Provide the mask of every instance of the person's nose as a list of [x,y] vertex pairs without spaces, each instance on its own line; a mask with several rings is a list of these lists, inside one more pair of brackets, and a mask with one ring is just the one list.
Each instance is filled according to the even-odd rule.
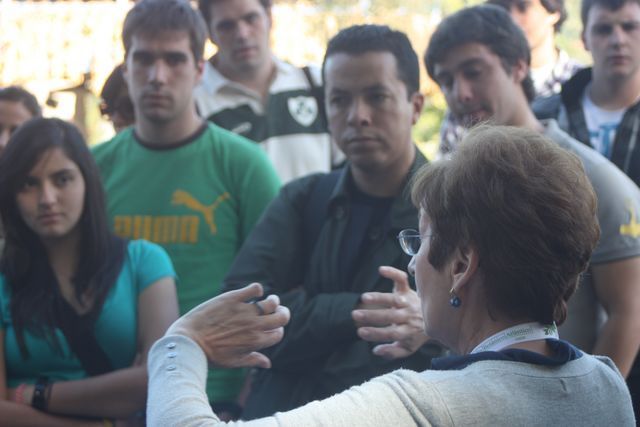
[[41,207],[48,207],[52,205],[56,202],[57,198],[57,190],[53,184],[48,182],[44,182],[41,186],[39,194],[39,198],[38,202]]
[[613,45],[618,46],[625,42],[626,36],[625,32],[620,25],[614,25],[609,38],[610,41]]
[[365,100],[356,98],[354,99],[349,108],[348,115],[348,123],[355,126],[367,126],[371,124],[370,109]]
[[473,99],[473,89],[471,84],[465,79],[458,78],[454,81],[452,90],[455,100],[460,103],[467,103]]
[[169,70],[168,69],[168,65],[162,60],[160,59],[155,61],[155,62],[149,69],[149,81],[156,83],[166,83]]
[[250,24],[241,20],[237,23],[236,30],[236,36],[241,39],[247,39],[249,36],[252,29]]

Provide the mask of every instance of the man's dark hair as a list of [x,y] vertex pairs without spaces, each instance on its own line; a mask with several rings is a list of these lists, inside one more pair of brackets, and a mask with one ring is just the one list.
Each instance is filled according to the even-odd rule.
[[[521,29],[504,9],[498,6],[485,4],[483,5],[466,8],[444,19],[439,25],[430,40],[424,58],[425,66],[431,78],[435,80],[434,68],[436,64],[444,60],[449,53],[458,46],[470,43],[481,43],[499,57],[504,69],[510,74],[513,66],[522,60],[529,66],[531,58],[529,46],[526,37]],[[535,90],[529,74],[522,82],[522,87],[526,97],[530,102],[535,96]]]
[[608,10],[612,11],[616,11],[622,7],[627,3],[635,3],[640,5],[640,0],[582,0],[581,7],[581,19],[584,28],[587,25],[588,15],[591,8],[596,5]]
[[127,91],[127,85],[124,78],[123,65],[119,63],[112,71],[106,80],[101,91],[100,96],[109,106],[113,106],[118,97],[124,92]]
[[[212,18],[211,13],[211,5],[219,0],[198,0],[198,8],[204,19],[208,28],[211,18]],[[272,0],[259,0],[259,3],[264,7],[265,11],[269,11],[272,5]]]
[[[554,28],[556,33],[560,32],[562,25],[566,20],[568,16],[564,1],[565,0],[540,0],[540,4],[545,8],[545,10],[551,14],[559,12],[559,20],[555,23]],[[509,11],[513,7],[515,7],[521,11],[524,11],[528,3],[522,0],[488,0],[487,3],[497,5],[502,7]]]
[[100,96],[102,100],[100,106],[100,110],[103,115],[111,115],[117,112],[122,117],[133,122],[134,120],[134,108],[131,100],[129,96],[127,84],[124,78],[123,64],[118,64],[112,71],[106,80],[101,91]]
[[153,37],[161,33],[169,31],[185,31],[189,36],[191,49],[196,62],[203,58],[205,44],[207,37],[207,28],[202,16],[195,10],[187,0],[141,0],[127,13],[123,26],[122,35],[126,58],[134,35],[141,35]]
[[419,91],[420,84],[419,77],[419,62],[408,38],[403,32],[393,30],[387,26],[367,24],[352,26],[342,30],[329,41],[322,65],[323,78],[326,61],[331,55],[342,53],[353,55],[359,55],[371,52],[389,52],[396,58],[398,77],[405,85],[409,97]]
[[39,117],[43,114],[41,108],[35,96],[20,86],[9,86],[4,88],[0,88],[0,101],[20,102],[33,117]]

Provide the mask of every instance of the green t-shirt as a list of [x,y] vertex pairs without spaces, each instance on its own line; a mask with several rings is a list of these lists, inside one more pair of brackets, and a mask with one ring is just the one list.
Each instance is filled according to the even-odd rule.
[[[137,351],[137,341],[138,297],[148,286],[165,277],[176,277],[170,260],[165,251],[157,245],[143,241],[133,241],[128,244],[122,268],[117,280],[110,290],[95,325],[94,334],[100,346],[106,354],[114,369],[122,369],[132,365]],[[11,291],[4,277],[0,274],[0,330],[5,331],[4,352],[8,387],[15,387],[22,383],[35,383],[38,377],[47,376],[53,381],[64,381],[81,379],[88,377],[79,360],[70,349],[62,332],[56,328],[55,333],[62,351],[56,351],[51,342],[25,331],[24,336],[29,356],[26,360],[22,358],[17,341],[10,310]]]
[[[94,155],[102,174],[108,203],[108,211],[116,234],[126,238],[143,238],[159,244],[168,252],[174,264],[180,280],[178,295],[181,313],[218,294],[224,277],[243,242],[266,206],[278,192],[280,184],[273,168],[260,148],[244,138],[208,123],[191,138],[168,147],[152,147],[140,141],[134,134],[133,127],[122,131],[110,141],[95,147]],[[208,383],[209,398],[213,401],[226,401],[235,399],[240,389],[243,376],[242,371],[212,370]]]

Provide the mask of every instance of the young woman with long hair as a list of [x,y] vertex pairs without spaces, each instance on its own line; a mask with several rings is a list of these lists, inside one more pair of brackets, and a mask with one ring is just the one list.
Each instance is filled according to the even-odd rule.
[[23,125],[13,134],[0,159],[0,213],[6,236],[5,246],[0,259],[0,425],[109,425],[113,420],[130,419],[133,414],[145,409],[147,379],[145,362],[147,351],[178,316],[174,270],[166,253],[157,245],[144,241],[124,241],[109,231],[101,180],[91,154],[78,130],[62,120],[37,118]]

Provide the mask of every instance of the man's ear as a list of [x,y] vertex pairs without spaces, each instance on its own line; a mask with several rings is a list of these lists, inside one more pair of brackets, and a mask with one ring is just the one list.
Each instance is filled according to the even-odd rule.
[[562,14],[558,11],[548,15],[547,20],[548,20],[547,24],[554,27],[554,32],[555,30],[555,26],[558,22],[560,19],[561,15]]
[[412,115],[412,125],[415,125],[419,119],[422,113],[424,104],[424,95],[420,91],[416,91],[415,93],[411,95],[410,101],[412,105],[413,110]]
[[512,76],[517,84],[521,84],[527,76],[529,72],[529,67],[525,60],[520,59],[512,67]]
[[272,9],[271,7],[267,7],[265,11],[267,16],[269,32],[269,35],[273,25],[272,13]]
[[195,62],[197,73],[196,83],[200,83],[201,80],[204,72],[205,60],[202,58]]
[[581,32],[581,38],[583,45],[584,49],[588,52],[590,52],[590,49],[588,41],[586,35],[586,30],[584,27]]
[[452,290],[458,295],[466,290],[466,286],[471,282],[478,272],[479,260],[478,252],[475,247],[469,245],[465,247],[456,249],[450,261],[450,269],[452,280]]
[[122,72],[125,82],[128,82],[128,76],[129,78],[128,69],[128,55],[129,54],[125,53],[125,57],[123,62],[122,65]]

